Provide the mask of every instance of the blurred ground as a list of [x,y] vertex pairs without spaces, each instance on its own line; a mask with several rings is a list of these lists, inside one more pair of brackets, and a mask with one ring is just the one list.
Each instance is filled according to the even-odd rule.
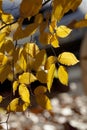
[[[69,84],[70,88],[69,92],[65,93],[55,94],[55,95],[51,100],[53,108],[52,111],[48,111],[44,110],[38,106],[34,108],[32,108],[23,113],[11,113],[8,122],[8,129],[11,130],[87,130],[87,98],[84,94],[82,87],[81,78],[81,73],[80,66],[78,65],[75,66],[68,70],[69,72]],[[5,122],[7,118],[7,114],[5,113],[0,113],[0,122]],[[3,130],[7,130],[7,123],[1,123],[0,125],[0,129]]]

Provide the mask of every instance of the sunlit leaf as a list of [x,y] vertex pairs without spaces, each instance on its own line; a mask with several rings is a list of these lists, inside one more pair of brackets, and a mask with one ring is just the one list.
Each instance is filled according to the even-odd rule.
[[79,61],[75,56],[73,53],[69,52],[65,52],[61,53],[58,57],[58,62],[60,62],[60,63],[68,66],[77,64]]
[[24,50],[20,53],[18,62],[20,67],[25,71],[26,71],[27,67],[27,55],[25,51]]
[[7,65],[0,66],[0,81],[1,83],[5,81],[7,79],[8,75],[11,71],[11,66],[10,68],[9,64],[5,64]]
[[22,84],[20,84],[19,87],[19,94],[21,98],[24,102],[30,103],[30,94],[28,89],[26,85]]
[[59,66],[58,71],[58,77],[61,83],[65,85],[68,85],[68,74],[65,67],[63,66]]
[[63,25],[59,26],[56,30],[56,33],[58,37],[64,38],[68,36],[71,32],[72,30],[69,28]]
[[3,98],[0,94],[0,104],[2,102]]
[[6,34],[5,32],[1,33],[0,34],[0,49],[3,44],[5,40]]
[[1,17],[2,21],[6,24],[8,24],[12,22],[13,22],[14,18],[11,14],[9,14],[3,13],[5,14],[2,13]]
[[9,104],[7,108],[8,113],[9,112],[12,111],[13,112],[17,111],[18,104],[19,100],[19,98],[16,98],[12,100]]
[[47,83],[47,73],[43,70],[41,70],[37,72],[36,76],[38,80],[42,83]]
[[36,54],[40,51],[38,47],[35,43],[28,43],[24,44],[24,49],[26,52],[26,54],[27,52],[30,56],[35,57]]
[[35,81],[36,80],[38,79],[31,73],[27,72],[24,73],[19,76],[19,82],[25,84],[30,84],[30,83]]
[[49,56],[46,61],[45,65],[45,69],[48,70],[52,64],[57,62],[57,58],[54,56]]
[[13,86],[13,95],[15,95],[15,91],[17,90],[19,84],[18,81],[14,81],[13,84],[12,88]]
[[42,94],[41,95],[37,95],[36,98],[36,100],[39,105],[45,109],[50,110],[52,109],[51,103],[49,99],[46,95]]
[[50,90],[52,86],[54,76],[55,68],[55,64],[52,64],[50,67],[49,71],[48,69],[47,80],[47,87],[49,91],[50,91]]
[[8,61],[7,55],[6,57],[3,53],[0,52],[0,66],[3,65],[5,65]]
[[55,48],[59,47],[59,43],[58,39],[56,35],[52,35],[51,39],[50,40],[51,45]]
[[44,86],[39,86],[35,88],[34,93],[36,95],[41,95],[47,92],[47,88]]

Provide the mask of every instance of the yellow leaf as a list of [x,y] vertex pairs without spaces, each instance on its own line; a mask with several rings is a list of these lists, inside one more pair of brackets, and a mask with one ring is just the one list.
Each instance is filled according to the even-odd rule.
[[24,18],[36,15],[39,11],[42,5],[42,0],[33,1],[31,0],[22,0],[22,2],[20,6],[20,13],[21,17],[25,17]]
[[52,35],[51,39],[50,40],[51,45],[55,48],[59,47],[59,42],[57,37],[55,36],[57,35]]
[[28,43],[24,44],[24,49],[26,52],[27,53],[34,58],[36,54],[40,51],[38,47],[35,43]]
[[73,10],[73,11],[77,9],[77,8],[80,4],[82,0],[74,0],[76,1],[70,0],[54,0],[53,2],[53,6],[52,19],[53,21],[55,19],[59,21],[63,16],[63,15],[69,11],[69,10]]
[[0,66],[0,81],[1,83],[5,81],[7,78],[9,73],[11,73],[11,66],[10,68],[9,64],[5,64],[7,65]]
[[39,87],[35,88],[34,93],[36,95],[41,95],[47,92],[47,88],[44,86],[37,86]]
[[3,98],[0,94],[0,104],[2,102]]
[[63,66],[59,66],[58,71],[58,77],[60,82],[65,85],[68,85],[68,74],[65,67]]
[[26,71],[27,67],[27,55],[25,51],[23,49],[19,56],[18,63],[21,68],[22,69],[24,70],[22,71]]
[[51,22],[49,26],[49,31],[52,33],[54,33],[57,26],[56,23],[57,25],[56,20],[55,20]]
[[87,19],[87,14],[85,14],[85,19]]
[[78,59],[77,61],[77,59],[73,53],[69,52],[65,52],[61,53],[58,57],[58,62],[60,62],[62,64],[69,66],[77,64],[79,61]]
[[50,91],[50,90],[52,86],[54,76],[55,68],[55,64],[52,64],[50,67],[49,71],[48,69],[47,80],[47,87],[49,91]]
[[0,49],[3,44],[5,40],[6,34],[5,32],[1,33],[0,34]]
[[46,52],[43,48],[35,57],[35,60],[32,65],[33,70],[38,70],[44,63],[46,56]]
[[13,22],[14,18],[11,14],[7,14],[5,13],[3,14],[2,12],[1,18],[4,23],[8,24],[12,22]]
[[35,81],[36,80],[38,79],[31,73],[27,72],[24,73],[19,76],[19,83],[30,84],[30,83]]
[[69,28],[63,25],[59,26],[56,30],[56,33],[58,37],[64,38],[68,36],[71,32],[72,30]]
[[13,95],[15,95],[15,91],[17,90],[19,84],[18,81],[14,81],[13,84]]
[[49,99],[46,95],[42,94],[41,95],[37,95],[36,98],[36,100],[39,105],[45,109],[50,110],[52,109],[51,103]]
[[12,111],[13,112],[17,111],[18,103],[19,102],[19,98],[16,98],[12,100],[7,107],[7,111],[10,112]]
[[5,65],[8,61],[7,55],[6,57],[3,53],[0,52],[0,66],[3,65]]
[[12,54],[14,51],[14,45],[12,40],[10,39],[6,39],[6,40],[3,44],[0,50],[1,52],[6,53],[7,53],[8,56],[12,55]]
[[25,102],[30,104],[30,94],[28,89],[26,85],[22,84],[20,84],[19,87],[19,94],[22,100]]
[[55,56],[51,56],[47,58],[49,59],[46,60],[45,66],[45,69],[48,70],[52,64],[57,62],[57,58]]
[[42,83],[47,83],[47,73],[43,70],[41,70],[37,72],[36,76],[38,80]]

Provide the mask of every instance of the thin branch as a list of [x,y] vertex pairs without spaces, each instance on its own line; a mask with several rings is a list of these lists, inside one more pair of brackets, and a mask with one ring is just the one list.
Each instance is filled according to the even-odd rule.
[[17,20],[11,23],[7,24],[6,24],[0,28],[0,31],[6,27],[13,24],[17,22]]

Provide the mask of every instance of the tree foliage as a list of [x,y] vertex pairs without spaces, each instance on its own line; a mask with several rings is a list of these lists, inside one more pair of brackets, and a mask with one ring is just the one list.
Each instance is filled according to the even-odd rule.
[[[32,106],[31,98],[30,98],[33,93],[34,97],[39,105],[46,109],[51,110],[52,108],[50,100],[47,96],[46,93],[51,91],[53,80],[55,76],[55,71],[56,73],[56,78],[58,78],[61,83],[65,85],[68,85],[68,73],[66,69],[66,66],[71,66],[76,64],[80,61],[75,57],[75,55],[69,52],[64,52],[58,55],[53,56],[53,55],[48,56],[46,50],[45,51],[46,46],[50,46],[50,48],[59,48],[60,44],[58,39],[59,37],[64,38],[68,36],[74,28],[82,27],[86,25],[87,27],[87,21],[86,17],[85,20],[77,22],[76,21],[72,23],[68,26],[62,25],[59,26],[58,24],[65,13],[66,13],[70,10],[76,10],[79,5],[81,2],[81,0],[52,0],[51,4],[52,8],[52,12],[48,11],[46,15],[45,15],[41,11],[42,8],[44,4],[43,4],[42,0],[38,0],[34,1],[30,0],[22,0],[20,7],[20,16],[16,21],[12,15],[13,14],[8,14],[3,11],[2,6],[2,0],[0,0],[0,82],[2,83],[7,79],[11,81],[12,83],[12,99],[10,103],[8,104],[7,109],[8,112],[13,111],[25,111],[31,104]],[[37,46],[36,41],[31,37],[34,36],[37,32],[38,31],[39,32],[38,41],[44,46],[42,49]],[[28,36],[30,40],[20,46],[17,41]],[[40,81],[39,82],[44,85],[37,86],[34,90],[34,92],[32,91],[31,84],[36,81]],[[30,22],[32,18],[34,18],[33,22],[31,22],[26,26],[23,29],[23,22],[26,17]],[[1,94],[0,98],[0,102],[4,101],[4,96],[3,98]],[[16,95],[17,92],[17,97]]]

